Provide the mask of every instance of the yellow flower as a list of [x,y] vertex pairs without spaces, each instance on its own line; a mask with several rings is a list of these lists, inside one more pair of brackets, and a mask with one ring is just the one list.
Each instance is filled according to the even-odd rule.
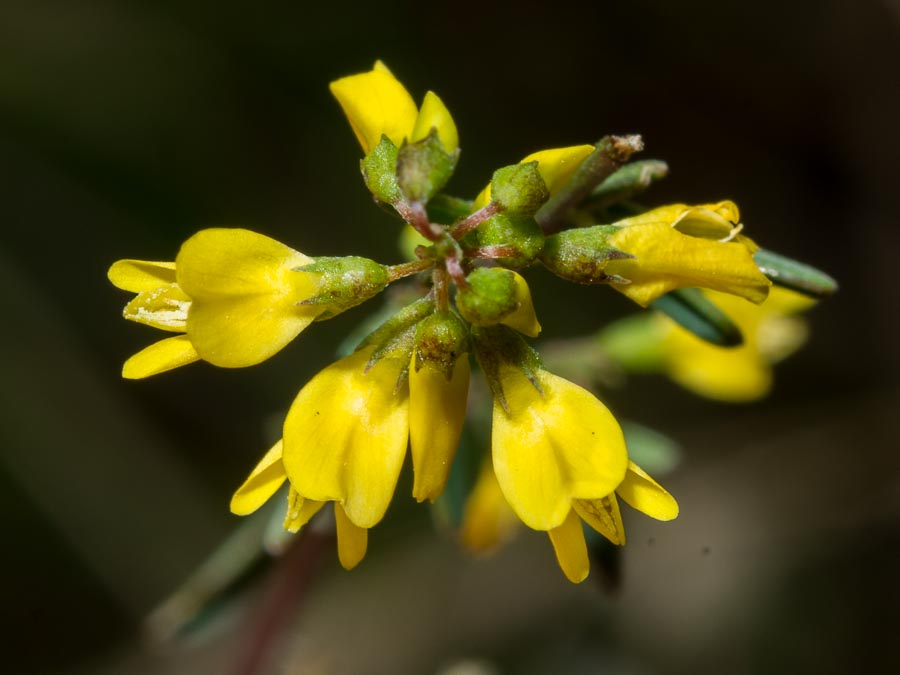
[[384,135],[398,147],[406,140],[413,142],[426,138],[435,129],[446,151],[452,153],[458,148],[458,133],[451,115],[439,97],[431,91],[426,93],[421,108],[417,108],[410,94],[381,61],[377,61],[371,71],[342,78],[331,83],[330,91],[337,98],[366,156],[376,147]]
[[201,359],[222,367],[242,367],[256,364],[277,353],[328,307],[320,304],[307,305],[301,304],[316,295],[320,286],[320,276],[295,269],[313,263],[312,259],[268,237],[244,229],[207,229],[196,234],[183,244],[175,262],[119,261],[109,269],[109,278],[115,286],[138,294],[125,308],[124,317],[165,330],[184,334],[157,342],[130,358],[123,367],[123,376],[130,379],[146,377]]
[[[536,161],[538,165],[537,169],[544,181],[551,196],[560,190],[572,175],[581,163],[594,149],[594,145],[580,145],[544,150],[532,153],[521,160],[520,164]],[[473,204],[473,211],[485,206],[491,201],[491,186],[489,183],[476,198]]]
[[[664,521],[674,519],[678,513],[677,503],[662,487],[633,462],[629,461],[625,477],[613,493],[599,499],[574,500],[561,525],[548,531],[559,565],[569,580],[578,584],[589,574],[589,560],[581,523],[582,519],[596,531],[616,545],[624,545],[626,541],[617,496],[634,508],[653,518]],[[466,502],[460,535],[463,545],[476,552],[487,552],[512,536],[516,522],[514,513],[505,499],[496,477],[489,464],[484,464],[475,486]]]
[[397,387],[409,362],[388,358],[369,364],[374,348],[365,348],[338,361],[321,371],[300,391],[289,411],[284,424],[284,465],[292,486],[304,499],[340,502],[351,523],[360,528],[370,529],[381,520],[391,500],[403,462],[409,430],[409,391],[406,381]]
[[515,512],[526,525],[536,530],[551,530],[562,525],[575,499],[598,499],[610,494],[624,478],[628,461],[624,438],[617,422],[607,408],[588,391],[564,379],[542,370],[536,372],[534,385],[519,369],[504,366],[500,375],[506,406],[496,396],[493,411],[492,444],[493,464],[501,489]]
[[643,307],[671,290],[687,287],[708,288],[739,296],[756,303],[764,301],[772,284],[758,268],[752,258],[756,248],[752,241],[740,236],[739,213],[735,203],[725,202],[691,207],[681,204],[664,206],[613,224],[619,230],[607,238],[608,245],[634,257],[609,261],[604,270],[606,274],[621,277],[630,283],[614,283],[613,287]]
[[[273,496],[284,483],[287,477],[282,459],[283,451],[283,441],[279,440],[267,453],[235,493],[231,502],[231,511],[237,515],[248,515],[254,512]],[[334,503],[334,514],[336,525],[339,560],[344,568],[352,570],[365,556],[367,545],[367,530],[356,526],[348,519],[342,505]],[[324,502],[304,499],[292,486],[289,490],[284,529],[297,533],[325,504]]]
[[751,401],[765,396],[771,389],[773,378],[772,364],[794,352],[806,340],[807,330],[804,321],[793,315],[812,306],[814,301],[800,294],[778,287],[773,287],[768,299],[758,306],[729,295],[707,292],[708,297],[732,319],[741,331],[744,341],[742,345],[730,348],[715,346],[701,339],[664,316],[655,317],[659,334],[662,367],[666,374],[686,388],[700,395],[719,400],[733,402]]

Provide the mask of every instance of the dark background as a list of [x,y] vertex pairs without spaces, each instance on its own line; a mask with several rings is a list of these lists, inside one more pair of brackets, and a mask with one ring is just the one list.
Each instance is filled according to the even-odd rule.
[[[184,645],[151,650],[139,639],[141,620],[237,526],[227,501],[274,435],[297,389],[332,357],[333,346],[369,309],[315,326],[281,354],[257,368],[228,372],[200,364],[136,383],[119,379],[123,360],[161,334],[119,318],[126,296],[106,282],[105,271],[116,258],[173,259],[181,241],[205,226],[243,226],[273,236],[311,255],[359,254],[395,263],[395,223],[373,206],[358,176],[359,148],[326,84],[384,59],[417,99],[433,87],[450,107],[459,127],[464,155],[449,190],[474,196],[495,168],[537,149],[594,141],[605,133],[641,132],[648,156],[668,160],[673,173],[650,194],[653,203],[737,200],[749,235],[769,248],[811,262],[839,279],[842,291],[812,312],[812,342],[779,369],[777,391],[765,402],[737,408],[703,401],[660,378],[638,379],[610,398],[617,413],[661,429],[682,443],[685,460],[664,483],[679,499],[682,515],[670,525],[627,514],[630,543],[623,556],[623,584],[611,597],[589,582],[572,588],[558,572],[545,536],[528,532],[493,559],[472,561],[428,527],[426,509],[396,507],[372,534],[369,558],[351,574],[339,570],[330,547],[270,666],[282,673],[437,672],[456,663],[459,673],[799,673],[900,672],[896,641],[900,587],[897,306],[900,8],[898,0],[743,2],[444,3],[152,2],[5,0],[0,7],[0,356],[0,495],[3,671],[11,673],[229,673],[249,629],[253,591]],[[537,269],[530,273],[546,338],[585,333],[632,309],[606,289],[572,289]],[[410,503],[406,478],[395,501]]]

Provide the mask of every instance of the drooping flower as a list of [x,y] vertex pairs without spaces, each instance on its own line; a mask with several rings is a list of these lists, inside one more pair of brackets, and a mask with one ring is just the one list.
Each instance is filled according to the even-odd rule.
[[[283,441],[279,440],[267,453],[235,493],[231,501],[231,512],[243,516],[253,513],[274,495],[288,478],[282,461],[283,451]],[[357,527],[348,519],[342,506],[336,502],[334,506],[339,561],[345,569],[352,569],[364,558],[367,546],[367,529]],[[286,530],[296,533],[315,515],[325,506],[325,502],[305,499],[290,486],[288,496],[284,526]]]
[[446,151],[452,153],[458,148],[458,133],[451,115],[439,97],[431,91],[426,93],[421,107],[417,108],[413,99],[405,88],[381,61],[377,61],[371,71],[342,78],[331,83],[330,90],[337,99],[366,155],[373,151],[384,135],[398,148],[406,140],[413,142],[426,138],[435,129]]

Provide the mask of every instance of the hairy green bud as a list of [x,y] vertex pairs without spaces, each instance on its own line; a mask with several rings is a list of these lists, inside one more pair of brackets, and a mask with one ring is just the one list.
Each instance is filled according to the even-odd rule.
[[606,275],[605,269],[609,261],[634,257],[615,248],[608,243],[608,238],[620,230],[616,227],[609,225],[599,225],[592,227],[568,230],[559,233],[547,238],[540,257],[541,263],[549,270],[561,278],[580,284],[589,285],[605,283],[618,280],[614,275]]
[[505,256],[496,258],[499,263],[507,267],[516,268],[526,267],[534,261],[544,245],[544,236],[538,224],[532,216],[500,213],[487,219],[476,228],[473,234],[465,239],[465,244],[474,241],[474,245],[485,248],[496,247],[503,249]]
[[397,181],[400,191],[405,198],[411,201],[425,203],[445,186],[454,171],[459,153],[458,149],[451,153],[446,151],[435,130],[433,130],[426,138],[416,142],[406,144],[400,148],[397,157]]
[[468,286],[459,290],[456,297],[456,304],[462,316],[474,326],[485,326],[497,324],[504,318],[513,313],[519,306],[514,272],[499,267],[491,268],[482,267],[474,270],[467,277]]
[[316,320],[328,319],[369,299],[384,289],[389,281],[388,271],[385,266],[367,258],[352,256],[344,257],[320,257],[310,264],[295,269],[299,271],[321,275],[322,281],[320,293],[302,303],[309,305],[326,305],[326,309]]
[[546,202],[550,195],[546,185],[538,170],[538,161],[504,167],[494,172],[491,185],[491,200],[499,205],[502,211],[510,214],[525,215],[532,215]]

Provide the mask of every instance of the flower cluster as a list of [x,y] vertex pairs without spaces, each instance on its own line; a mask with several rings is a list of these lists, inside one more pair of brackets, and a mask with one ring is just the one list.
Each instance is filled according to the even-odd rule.
[[501,537],[493,506],[505,503],[528,528],[547,532],[566,576],[575,583],[586,578],[589,568],[582,521],[615,544],[626,543],[618,498],[655,519],[670,520],[679,513],[675,500],[630,458],[621,427],[605,405],[589,390],[547,371],[526,338],[536,338],[541,330],[523,272],[536,265],[577,284],[607,285],[644,308],[681,289],[705,288],[730,296],[741,307],[765,302],[776,274],[758,264],[759,247],[743,234],[737,207],[730,201],[693,206],[677,204],[641,211],[632,198],[666,172],[664,163],[628,161],[643,146],[638,136],[610,136],[595,144],[540,151],[495,172],[488,186],[471,202],[442,193],[460,158],[456,125],[442,100],[429,91],[419,107],[403,86],[380,61],[372,70],[330,84],[362,148],[361,172],[369,191],[404,220],[410,260],[389,266],[361,257],[310,257],[263,235],[241,229],[207,229],[184,242],[174,262],[118,261],[108,272],[113,285],[137,295],[125,306],[124,317],[175,334],[130,357],[122,369],[125,378],[142,378],[199,360],[230,369],[258,364],[278,352],[315,321],[326,320],[361,303],[403,278],[416,282],[422,293],[363,339],[354,352],[323,369],[301,389],[285,418],[282,438],[265,455],[231,500],[234,514],[251,514],[287,484],[286,530],[296,532],[327,504],[333,505],[340,563],[349,570],[365,556],[368,531],[381,521],[390,505],[409,446],[414,473],[413,498],[435,501],[445,489],[466,419],[471,366],[477,363],[493,397],[491,458],[470,497],[462,538],[478,549]]

